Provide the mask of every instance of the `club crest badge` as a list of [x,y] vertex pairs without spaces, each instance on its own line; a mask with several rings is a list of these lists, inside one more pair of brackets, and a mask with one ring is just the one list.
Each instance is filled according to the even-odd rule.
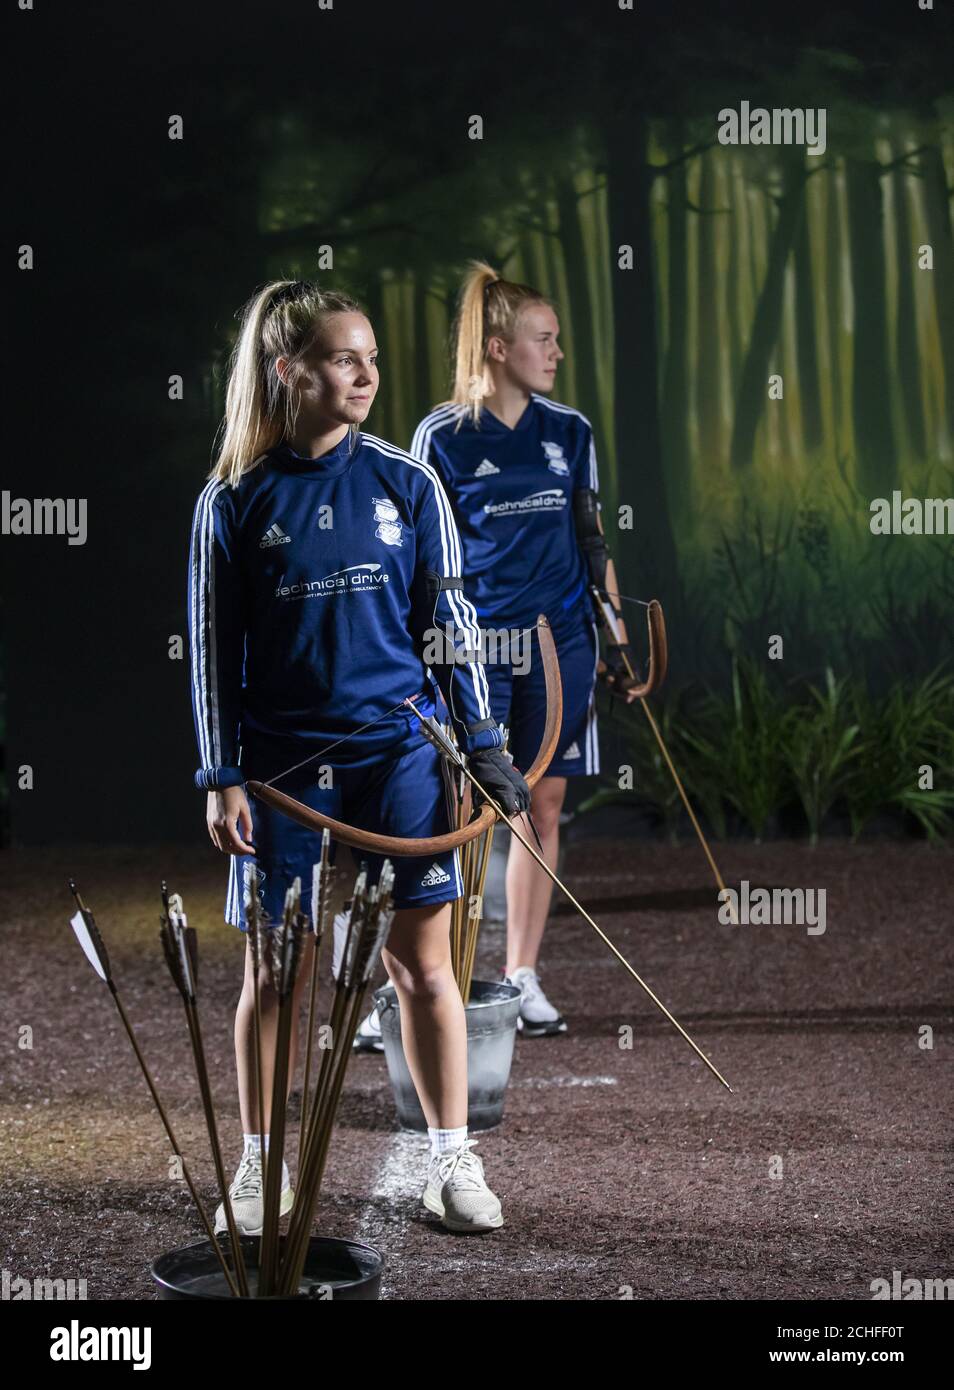
[[372,498],[374,509],[373,518],[376,524],[375,536],[388,545],[400,547],[403,543],[403,528],[400,518],[399,510],[390,499]]
[[547,465],[550,471],[560,476],[569,476],[569,466],[566,460],[562,446],[548,441],[541,441],[541,446],[544,451],[547,461]]

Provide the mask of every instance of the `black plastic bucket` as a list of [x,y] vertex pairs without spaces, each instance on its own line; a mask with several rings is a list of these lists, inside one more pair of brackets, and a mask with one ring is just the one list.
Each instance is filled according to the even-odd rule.
[[[382,1253],[373,1247],[351,1240],[315,1236],[309,1239],[309,1247],[298,1294],[270,1296],[266,1299],[357,1300],[378,1300],[384,1261]],[[156,1259],[151,1266],[151,1274],[158,1287],[158,1299],[188,1301],[233,1299],[210,1241],[204,1240],[166,1253]],[[251,1296],[254,1300],[260,1240],[258,1236],[242,1236],[241,1241]],[[224,1242],[222,1247],[231,1266],[230,1247]]]
[[[486,1131],[502,1121],[505,1094],[510,1074],[521,993],[518,987],[501,983],[475,980],[472,984],[470,1000],[466,1007],[468,1050],[468,1129]],[[399,1122],[404,1128],[419,1132],[426,1131],[427,1125],[404,1055],[401,1036],[399,1002],[394,986],[388,985],[373,992],[381,1023],[382,1039]]]

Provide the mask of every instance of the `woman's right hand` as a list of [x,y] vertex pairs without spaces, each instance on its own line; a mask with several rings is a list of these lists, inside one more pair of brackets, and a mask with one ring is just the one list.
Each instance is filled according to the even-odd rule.
[[255,845],[246,842],[251,840],[253,829],[250,807],[243,786],[238,785],[218,790],[210,790],[207,799],[207,825],[212,841],[221,852],[229,854],[256,854]]
[[[520,772],[500,749],[478,750],[467,757],[467,767],[486,790],[501,806],[508,816],[512,817],[528,811],[531,803],[531,791]],[[480,791],[474,788],[474,807],[479,809],[484,799]]]

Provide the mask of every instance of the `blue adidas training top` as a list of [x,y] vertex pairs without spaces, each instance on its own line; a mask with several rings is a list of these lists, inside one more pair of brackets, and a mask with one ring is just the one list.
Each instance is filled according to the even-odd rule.
[[581,612],[590,614],[585,565],[576,537],[572,501],[575,490],[599,487],[591,423],[580,412],[533,393],[524,414],[511,430],[484,407],[477,428],[464,406],[440,405],[420,422],[412,440],[411,453],[438,470],[451,498],[464,549],[465,586],[484,627],[527,627],[543,612],[557,635],[579,621]]
[[[459,655],[480,648],[475,609],[459,588],[428,589],[426,572],[447,579],[462,575],[461,544],[448,498],[433,468],[383,440],[360,432],[354,451],[348,435],[336,448],[316,459],[303,458],[284,445],[262,456],[235,487],[212,479],[199,496],[192,525],[188,614],[192,662],[192,702],[201,763],[194,780],[199,788],[220,788],[245,782],[239,756],[243,734],[284,738],[302,760],[385,713],[405,697],[425,693],[416,703],[425,714],[435,711],[429,668],[444,694],[463,751],[502,746],[498,725],[468,735],[467,729],[491,717],[485,671],[478,661],[455,661],[448,647],[428,669],[422,655],[428,629],[450,632]],[[398,709],[333,751],[330,761],[356,763],[392,757],[421,742],[420,726],[411,711]]]

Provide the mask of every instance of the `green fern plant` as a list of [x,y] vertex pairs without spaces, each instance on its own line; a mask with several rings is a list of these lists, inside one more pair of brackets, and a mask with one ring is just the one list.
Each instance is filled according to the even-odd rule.
[[939,669],[908,687],[899,684],[879,700],[872,699],[860,683],[853,688],[852,705],[859,728],[858,756],[846,783],[845,792],[854,841],[879,809],[894,805],[915,818],[931,841],[951,832],[954,790],[918,788],[918,769],[924,765],[950,768],[954,714],[954,679]]
[[733,656],[730,702],[711,692],[703,702],[701,726],[685,732],[684,740],[696,755],[696,778],[720,784],[726,800],[735,807],[760,843],[770,817],[783,805],[789,794],[781,750],[785,713],[784,703],[772,688],[764,670],[753,658]]
[[835,680],[832,668],[826,667],[824,691],[808,685],[809,700],[792,706],[781,721],[782,753],[787,773],[808,823],[810,844],[816,847],[823,818],[844,791],[859,749],[856,742],[860,729],[858,722],[849,722],[848,680]]
[[[577,809],[582,814],[608,804],[637,804],[648,801],[660,815],[670,841],[675,843],[681,800],[644,712],[634,704],[628,707],[624,716],[626,749],[633,771],[633,784],[632,788],[605,783]],[[653,714],[672,757],[674,747],[679,747],[682,697],[677,694],[660,701]]]

